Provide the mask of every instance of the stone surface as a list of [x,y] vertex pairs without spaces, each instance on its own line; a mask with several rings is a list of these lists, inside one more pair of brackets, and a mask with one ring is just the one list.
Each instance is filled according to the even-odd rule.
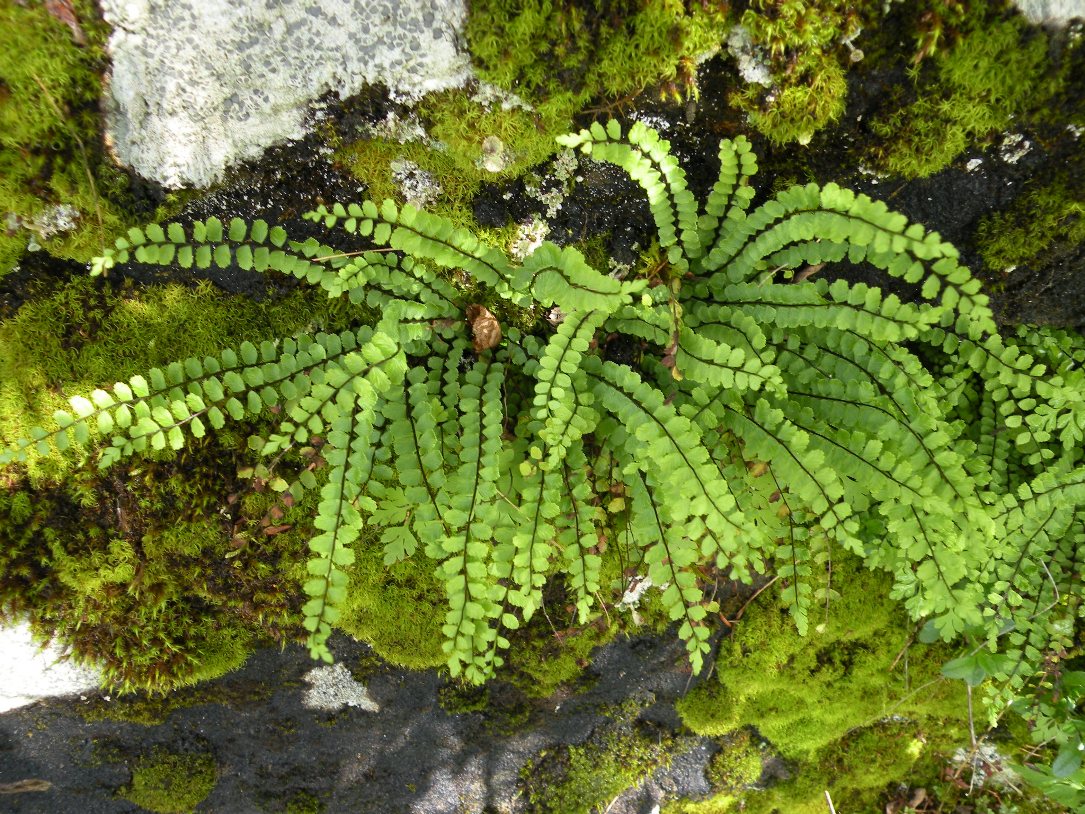
[[0,712],[6,712],[49,697],[74,695],[97,690],[100,683],[100,675],[97,671],[62,660],[62,651],[54,646],[41,647],[33,641],[28,625],[24,623],[0,628],[0,677]]
[[[618,640],[598,650],[582,682],[552,698],[528,698],[510,685],[493,682],[484,690],[463,688],[434,670],[410,671],[379,665],[366,647],[337,635],[330,641],[337,660],[335,668],[315,668],[304,647],[269,648],[256,653],[242,669],[214,681],[179,691],[166,698],[122,696],[47,700],[0,716],[0,783],[23,783],[26,792],[5,796],[0,809],[11,814],[130,814],[136,809],[116,793],[131,781],[132,767],[155,752],[211,754],[218,766],[218,781],[199,809],[204,812],[276,812],[315,798],[327,814],[483,814],[526,814],[530,807],[522,792],[521,772],[546,751],[586,742],[594,734],[614,726],[613,711],[633,705],[639,724],[663,735],[674,734],[672,763],[612,800],[607,814],[646,814],[667,797],[705,794],[704,768],[715,748],[709,739],[684,735],[673,704],[692,683],[681,642],[672,635]],[[334,709],[313,709],[305,703],[311,676],[314,671],[353,692],[363,683],[378,712],[353,704]]]
[[1076,18],[1085,19],[1085,0],[1014,0],[1014,4],[1030,22],[1037,24],[1064,25]]
[[460,0],[102,0],[103,14],[114,29],[109,46],[114,66],[106,97],[110,137],[118,159],[144,176],[169,187],[211,184],[232,163],[259,156],[265,147],[304,135],[314,100],[330,91],[345,99],[367,84],[384,83],[395,96],[413,98],[429,91],[458,86],[470,75],[469,61],[456,44],[466,11]]

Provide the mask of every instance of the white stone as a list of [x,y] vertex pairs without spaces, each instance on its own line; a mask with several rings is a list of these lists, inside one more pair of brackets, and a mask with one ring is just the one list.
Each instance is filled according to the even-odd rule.
[[99,689],[102,676],[99,671],[60,660],[63,652],[53,644],[43,648],[33,640],[28,624],[23,622],[0,629],[0,712],[5,712],[50,697],[75,695]]
[[186,185],[204,186],[218,179],[227,166],[259,155],[267,146],[304,135],[313,100],[332,90],[342,98],[358,93],[366,84],[383,83],[399,98],[417,98],[426,92],[460,86],[472,75],[468,58],[457,46],[466,14],[463,0],[102,0],[103,15],[114,28],[109,47],[114,66],[106,97],[111,142],[118,158],[144,176],[170,187]]
[[372,712],[379,712],[379,705],[371,699],[365,686],[355,680],[343,664],[339,663],[334,665],[318,667],[311,670],[304,676],[305,681],[311,685],[303,694],[303,704],[306,708],[332,711],[337,711],[346,706],[353,706]]
[[1029,21],[1035,24],[1065,25],[1075,18],[1085,19],[1085,0],[1014,0],[1014,4]]

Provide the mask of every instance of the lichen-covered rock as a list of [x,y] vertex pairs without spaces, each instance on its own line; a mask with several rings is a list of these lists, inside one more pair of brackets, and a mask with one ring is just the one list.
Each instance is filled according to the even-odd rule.
[[142,175],[171,187],[210,184],[233,162],[258,156],[266,146],[303,135],[311,102],[330,91],[344,98],[358,92],[365,84],[383,83],[397,96],[416,97],[425,92],[459,86],[471,73],[467,58],[456,46],[465,13],[462,0],[325,0],[318,2],[255,0],[228,2],[221,0],[103,0],[103,13],[114,29],[109,46],[113,62],[112,80],[107,91],[111,139],[118,158]]

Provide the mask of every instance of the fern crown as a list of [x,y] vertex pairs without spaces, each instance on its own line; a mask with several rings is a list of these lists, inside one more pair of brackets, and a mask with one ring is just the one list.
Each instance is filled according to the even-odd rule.
[[[95,275],[127,261],[287,273],[382,314],[378,322],[340,333],[288,337],[183,360],[73,400],[55,422],[0,454],[0,464],[101,437],[100,466],[149,449],[177,449],[228,421],[272,414],[275,430],[252,444],[275,461],[319,437],[326,478],[305,469],[286,488],[296,496],[318,489],[303,619],[313,657],[332,660],[326,643],[348,589],[353,544],[368,524],[379,534],[387,564],[408,557],[429,557],[447,592],[445,647],[451,672],[481,682],[501,663],[507,635],[539,610],[546,581],[560,578],[581,622],[600,608],[605,558],[616,553],[651,577],[697,671],[709,649],[709,619],[718,609],[705,590],[706,576],[718,572],[744,581],[774,570],[797,628],[805,634],[814,608],[830,600],[832,552],[846,550],[893,574],[895,595],[937,635],[1034,629],[1030,616],[1067,569],[1052,552],[1081,526],[1075,510],[1085,491],[1077,450],[1082,436],[1080,349],[1062,335],[1000,337],[985,295],[949,243],[870,198],[830,184],[793,186],[753,207],[756,159],[744,137],[720,143],[720,176],[703,202],[696,201],[666,140],[638,122],[625,135],[614,121],[560,138],[562,144],[623,168],[646,194],[665,259],[651,274],[623,280],[600,273],[574,248],[545,243],[521,264],[438,216],[387,201],[320,207],[305,217],[356,236],[369,248],[347,256],[313,239],[292,242],[282,228],[238,219],[132,229],[92,265]],[[818,279],[814,270],[845,258],[921,286],[919,302],[905,302],[868,285]],[[494,310],[516,308],[540,316],[537,332],[508,327],[451,281],[450,269],[468,274]],[[563,319],[553,328],[540,318],[556,305]]]

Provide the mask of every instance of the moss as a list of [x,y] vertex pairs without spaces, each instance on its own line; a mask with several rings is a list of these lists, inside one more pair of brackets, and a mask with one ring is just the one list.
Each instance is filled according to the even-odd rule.
[[845,72],[851,52],[845,45],[880,15],[880,3],[841,3],[836,0],[819,0],[815,2],[773,2],[754,0],[740,19],[748,33],[752,42],[766,53],[773,81],[772,87],[751,84],[731,97],[731,103],[748,113],[750,124],[776,143],[808,143],[815,133],[840,117],[844,110],[847,87]]
[[1070,182],[1065,175],[1042,186],[1031,188],[1015,201],[1009,209],[985,217],[978,228],[977,237],[983,259],[991,271],[1001,272],[1018,265],[1036,266],[1043,256],[1064,247],[1070,247],[1085,242],[1085,191],[1079,183]]
[[729,793],[722,793],[701,801],[695,801],[683,799],[671,802],[662,808],[662,814],[728,814],[732,812],[742,810],[742,804],[739,798]]
[[[825,626],[805,639],[799,636],[786,612],[774,602],[759,605],[755,613],[748,612],[737,626],[733,637],[722,645],[716,664],[717,683],[703,685],[686,696],[678,705],[686,724],[700,734],[719,735],[749,724],[756,727],[786,758],[806,759],[852,730],[892,713],[928,717],[950,725],[964,713],[965,705],[960,687],[939,678],[939,668],[946,655],[942,648],[911,644],[911,627],[901,609],[887,598],[891,582],[883,575],[865,571],[853,557],[833,564],[834,588],[842,594],[831,606]],[[910,694],[910,689],[933,681],[921,695]],[[907,676],[901,657],[907,647]]]
[[607,623],[603,617],[585,626],[554,631],[542,612],[536,614],[527,628],[513,636],[510,649],[506,655],[506,666],[499,675],[503,677],[511,672],[511,681],[529,696],[543,698],[553,695],[561,686],[575,681],[583,674],[593,650],[613,639],[619,630],[616,625]]
[[[554,136],[563,130],[540,133],[532,121],[529,131],[521,129],[523,111],[489,111],[482,105],[472,102],[462,90],[428,96],[419,108],[429,116],[431,130],[447,140],[443,146],[413,141],[401,142],[379,137],[359,139],[339,147],[337,157],[366,187],[365,196],[376,200],[392,199],[405,204],[405,198],[393,176],[392,163],[398,160],[409,161],[430,175],[440,188],[438,196],[426,206],[427,210],[450,219],[457,227],[470,228],[480,239],[497,246],[508,246],[515,232],[515,225],[502,229],[479,228],[474,218],[472,203],[482,183],[523,170],[526,166],[543,160],[555,150]],[[507,171],[499,174],[492,173],[474,164],[482,151],[482,143],[486,136],[504,132],[503,142],[507,152],[516,158]],[[510,134],[509,130],[517,130],[521,137]]]
[[436,578],[432,561],[418,553],[410,559],[390,565],[384,565],[382,547],[378,540],[370,538],[355,543],[355,563],[350,572],[351,582],[338,625],[340,629],[357,639],[368,642],[379,656],[393,665],[419,669],[441,665],[447,660],[442,647],[444,639],[441,629],[444,622],[446,603],[444,587]]
[[978,12],[970,20],[970,24],[952,47],[939,52],[915,71],[918,99],[875,117],[870,129],[883,140],[874,158],[887,171],[909,177],[925,177],[943,169],[968,148],[1009,126],[1011,121],[1029,111],[1040,111],[1062,86],[1062,74],[1049,63],[1047,35],[1027,27],[1020,17]]
[[323,802],[316,796],[310,793],[303,791],[299,791],[290,797],[287,802],[284,810],[284,814],[321,814],[325,809]]
[[751,814],[824,814],[826,807],[825,791],[829,791],[838,811],[871,811],[884,809],[879,803],[886,788],[910,777],[914,766],[924,749],[924,744],[914,725],[906,722],[890,722],[857,731],[820,753],[815,759],[797,766],[793,776],[762,791],[751,792],[744,797],[745,810]]
[[824,790],[829,787],[840,810],[872,810],[886,785],[907,778],[916,762],[950,750],[966,735],[966,702],[961,685],[940,678],[940,666],[948,655],[942,647],[913,644],[913,628],[900,608],[888,598],[890,581],[885,575],[864,570],[860,562],[851,557],[833,562],[833,585],[841,596],[830,605],[828,619],[806,638],[800,637],[778,601],[763,599],[750,607],[721,649],[715,666],[717,680],[699,686],[677,705],[685,723],[698,734],[715,735],[731,733],[752,725],[790,766],[791,779],[742,796],[748,812],[824,813]]
[[157,750],[149,756],[138,760],[132,770],[131,783],[118,791],[118,796],[157,814],[188,814],[211,793],[217,780],[217,769],[213,757],[206,753],[194,753],[180,754]]
[[[300,600],[299,563],[305,559],[303,539],[261,534],[256,519],[227,508],[248,485],[237,479],[237,440],[226,436],[197,442],[169,461],[118,464],[106,475],[82,472],[63,488],[36,488],[26,485],[14,492],[0,491],[0,605],[6,613],[26,614],[41,638],[55,637],[70,648],[77,659],[95,662],[103,671],[104,681],[118,690],[164,691],[222,675],[241,665],[256,644],[291,634]],[[28,496],[33,511],[27,518],[22,494]]]
[[[0,324],[0,438],[9,441],[24,436],[34,424],[51,425],[53,411],[66,406],[63,393],[86,392],[158,365],[191,355],[208,355],[246,339],[292,334],[312,321],[318,324],[331,319],[328,300],[307,292],[259,302],[221,294],[205,281],[191,288],[172,285],[139,290],[89,278],[76,278],[54,294],[23,306],[14,317]],[[32,479],[55,478],[69,468],[69,459],[54,455],[48,458],[32,457],[28,466]]]
[[154,694],[142,691],[113,697],[108,701],[95,698],[80,706],[79,712],[86,721],[122,721],[149,726],[161,724],[176,710],[203,704],[215,704],[238,708],[267,701],[276,690],[269,682],[253,680],[239,681],[232,680],[217,682],[205,682],[196,687],[179,687],[166,694]]
[[667,741],[636,722],[621,721],[597,733],[584,745],[562,745],[543,753],[520,772],[532,812],[539,814],[590,814],[603,811],[618,794],[636,784],[668,761]]
[[[103,247],[106,237],[122,228],[130,217],[127,178],[113,166],[101,149],[99,102],[101,94],[100,72],[107,63],[102,48],[105,29],[92,2],[75,2],[75,14],[89,42],[81,47],[74,42],[71,29],[50,15],[42,4],[5,3],[0,10],[0,213],[10,213],[0,243],[0,276],[7,273],[29,243],[41,244],[59,256],[85,260]],[[76,210],[75,229],[53,234],[46,221],[59,203]]]
[[[241,428],[215,432],[173,456],[154,454],[99,472],[77,467],[77,452],[31,459],[23,479],[14,470],[0,486],[0,607],[4,614],[26,613],[40,638],[57,637],[77,657],[102,666],[106,683],[120,690],[164,691],[219,676],[241,665],[256,644],[294,636],[306,550],[304,533],[292,529],[308,520],[303,506],[276,525],[267,519],[275,499],[260,482],[238,476],[251,459]],[[64,393],[85,392],[173,359],[212,353],[247,338],[284,334],[334,319],[324,301],[302,293],[258,302],[222,295],[206,284],[145,289],[79,277],[51,295],[24,305],[13,318],[0,324],[0,437],[16,438],[64,404]],[[53,485],[68,471],[64,486]]]
[[721,740],[719,751],[712,756],[706,771],[706,776],[713,790],[730,790],[757,782],[762,773],[762,760],[761,755],[748,730],[743,730]]
[[727,27],[726,15],[715,4],[685,3],[678,0],[591,0],[582,3],[571,0],[527,0],[513,4],[497,0],[484,0],[471,4],[465,34],[480,76],[519,95],[535,106],[544,120],[570,116],[592,98],[617,99],[633,96],[654,85],[671,94],[693,93],[693,63],[697,57],[717,50]]

